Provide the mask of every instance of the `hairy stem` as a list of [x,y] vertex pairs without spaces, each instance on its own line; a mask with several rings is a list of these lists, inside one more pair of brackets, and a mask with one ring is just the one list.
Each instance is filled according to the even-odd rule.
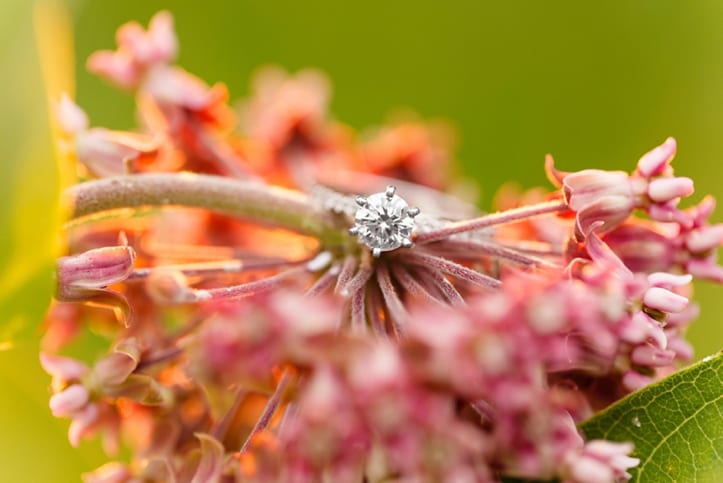
[[444,239],[456,234],[473,231],[492,226],[506,224],[528,219],[539,216],[563,211],[567,209],[567,205],[564,200],[553,200],[533,205],[516,208],[496,213],[485,215],[474,219],[451,223],[443,228],[427,232],[415,234],[414,241],[417,243],[427,243]]
[[155,206],[179,206],[203,208],[228,215],[240,217],[269,225],[278,226],[320,238],[328,243],[341,243],[348,238],[343,229],[331,213],[313,205],[307,196],[299,192],[266,185],[259,182],[242,181],[218,176],[187,173],[153,173],[122,176],[91,181],[76,185],[67,190],[65,194],[68,203],[71,220],[83,218],[115,210]]

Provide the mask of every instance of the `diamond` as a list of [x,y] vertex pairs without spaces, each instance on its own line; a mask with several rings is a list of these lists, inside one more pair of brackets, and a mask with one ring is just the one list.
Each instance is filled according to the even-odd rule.
[[419,208],[410,208],[405,200],[395,194],[396,190],[395,186],[389,185],[383,193],[376,193],[367,197],[358,196],[356,201],[359,206],[355,215],[355,224],[350,230],[350,234],[358,236],[359,241],[372,249],[373,256],[377,257],[384,251],[390,251],[402,247],[408,247],[412,246],[411,236],[415,226],[414,218],[419,212]]

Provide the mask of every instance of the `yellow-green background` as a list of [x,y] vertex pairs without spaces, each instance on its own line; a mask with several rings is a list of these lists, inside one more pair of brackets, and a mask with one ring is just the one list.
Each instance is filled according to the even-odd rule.
[[[591,2],[563,1],[420,1],[408,0],[324,1],[216,0],[167,2],[98,0],[69,2],[75,25],[78,101],[89,112],[94,124],[123,128],[132,126],[132,100],[85,73],[82,63],[95,48],[113,48],[115,27],[132,18],[145,23],[154,11],[166,7],[174,13],[181,44],[180,63],[209,82],[226,81],[234,99],[247,94],[249,76],[260,64],[277,63],[293,70],[312,65],[326,71],[334,83],[333,114],[357,128],[380,123],[397,107],[410,107],[424,116],[448,118],[456,125],[461,141],[458,154],[466,173],[480,182],[484,207],[500,184],[514,178],[527,187],[546,183],[541,165],[545,153],[551,152],[562,169],[597,167],[631,170],[640,155],[672,134],[680,142],[676,170],[695,179],[698,194],[711,193],[723,198],[723,1],[686,2],[666,0]],[[53,216],[47,209],[56,176],[51,160],[43,95],[31,28],[31,0],[0,0],[0,287],[6,300],[0,306],[3,323],[17,321],[16,313],[40,314],[46,302],[33,295],[49,288],[47,246]],[[103,461],[96,444],[84,444],[79,451],[70,449],[65,436],[67,421],[53,421],[47,408],[47,378],[37,366],[36,320],[32,320],[16,349],[0,353],[0,482],[71,482]],[[690,333],[700,357],[722,348],[723,289],[700,283],[697,294],[704,311]],[[93,340],[83,342],[89,358],[98,350]],[[29,278],[7,278],[25,267]]]

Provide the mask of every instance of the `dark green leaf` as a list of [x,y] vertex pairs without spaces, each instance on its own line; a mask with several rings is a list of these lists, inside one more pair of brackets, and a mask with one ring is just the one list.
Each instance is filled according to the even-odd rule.
[[641,459],[640,465],[631,471],[635,481],[648,482],[720,482],[723,474],[723,353],[719,353],[629,396],[582,424],[581,428],[588,439],[605,439],[615,441],[632,441],[635,445],[634,456]]

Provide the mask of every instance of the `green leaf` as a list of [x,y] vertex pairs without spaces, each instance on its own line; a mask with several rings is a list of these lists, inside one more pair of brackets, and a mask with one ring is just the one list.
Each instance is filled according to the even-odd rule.
[[723,474],[723,353],[719,353],[628,396],[582,424],[581,429],[588,439],[605,439],[615,441],[632,441],[635,445],[634,456],[641,459],[639,466],[631,471],[634,481],[649,482],[711,482],[720,481]]

